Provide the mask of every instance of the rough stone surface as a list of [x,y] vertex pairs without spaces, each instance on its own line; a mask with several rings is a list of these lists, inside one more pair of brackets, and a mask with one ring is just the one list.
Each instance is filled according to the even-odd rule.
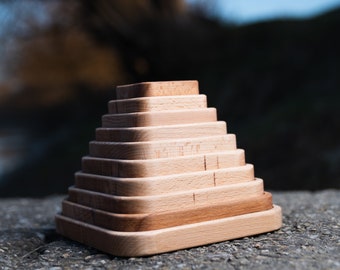
[[283,228],[275,232],[194,248],[142,258],[120,258],[109,255],[66,239],[56,234],[54,222],[54,214],[60,210],[62,196],[57,196],[40,199],[0,199],[0,269],[47,269],[51,270],[74,269],[218,269],[340,269],[340,190],[327,190],[313,193],[309,192],[273,192],[274,202],[283,207]]

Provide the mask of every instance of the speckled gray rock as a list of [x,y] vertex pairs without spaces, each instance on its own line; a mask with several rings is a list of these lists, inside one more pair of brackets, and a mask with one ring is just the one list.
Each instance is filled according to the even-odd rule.
[[60,209],[62,197],[58,196],[41,199],[0,199],[0,269],[47,269],[51,270],[74,269],[218,269],[340,269],[340,191],[334,190],[314,192],[273,192],[274,202],[283,208],[283,226],[281,230],[257,236],[219,243],[211,245],[142,258],[117,258],[63,238],[55,233],[54,216]]

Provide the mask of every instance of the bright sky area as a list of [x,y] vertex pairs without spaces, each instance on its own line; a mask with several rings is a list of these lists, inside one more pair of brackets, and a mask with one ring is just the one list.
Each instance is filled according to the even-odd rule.
[[[300,19],[316,16],[340,6],[340,0],[215,0],[215,5],[212,9],[216,14],[219,17],[237,24],[246,24],[280,18],[302,18]],[[202,2],[199,0],[186,0],[189,3]],[[205,3],[209,3],[209,1],[205,1]]]

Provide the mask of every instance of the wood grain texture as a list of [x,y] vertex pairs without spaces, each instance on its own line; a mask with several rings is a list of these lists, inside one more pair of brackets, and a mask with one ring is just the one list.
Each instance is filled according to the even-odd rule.
[[183,95],[181,96],[170,96],[150,97],[134,98],[130,99],[116,100],[111,100],[108,104],[108,110],[109,114],[117,114],[139,112],[163,111],[174,110],[192,109],[207,108],[207,99],[206,95]]
[[189,138],[169,140],[152,141],[142,142],[128,142],[124,143],[114,142],[103,142],[93,141],[89,143],[89,155],[93,157],[97,157],[115,159],[124,159],[128,160],[145,159],[155,159],[164,158],[185,156],[189,155],[204,154],[213,152],[217,152],[229,150],[236,150],[236,138],[234,134],[228,134],[224,135],[193,138]]
[[117,142],[135,142],[146,141],[163,140],[174,139],[191,138],[211,136],[218,135],[223,135],[227,133],[226,127],[226,123],[223,121],[217,121],[213,122],[207,122],[190,124],[157,126],[147,127],[114,128],[96,128],[96,141]]
[[102,116],[102,127],[96,129],[96,140],[89,143],[89,156],[82,158],[82,171],[75,174],[75,186],[69,187],[67,199],[63,201],[62,214],[56,216],[57,233],[117,256],[144,256],[253,235],[279,229],[282,224],[282,215],[280,207],[272,205],[272,197],[270,193],[264,192],[262,179],[255,178],[253,165],[245,163],[244,151],[237,148],[235,134],[227,134],[226,123],[217,119],[216,108],[207,108],[207,97],[199,94],[197,81],[171,81],[167,82],[147,82],[129,85],[117,86],[116,91],[117,100],[110,101],[108,105],[109,113]]
[[82,171],[85,173],[126,178],[139,177],[144,177],[161,176],[165,175],[201,171],[241,166],[245,165],[245,157],[244,150],[240,149],[232,150],[187,156],[154,159],[134,160],[111,159],[86,156],[82,158]]
[[116,99],[126,99],[140,97],[163,96],[189,95],[194,95],[199,94],[198,85],[198,81],[194,80],[190,81],[169,81],[149,82],[145,82],[126,85],[116,86]]
[[109,212],[126,214],[149,213],[164,211],[175,211],[179,209],[189,209],[194,206],[201,207],[223,202],[237,198],[241,198],[260,195],[263,194],[263,182],[260,178],[256,180],[234,184],[218,186],[211,188],[197,189],[151,196],[118,196],[70,187],[68,200],[80,204]]
[[206,108],[202,109],[194,109],[178,110],[155,112],[140,112],[136,113],[116,114],[107,114],[102,116],[102,127],[111,127],[115,128],[120,127],[134,127],[157,126],[194,123],[209,122],[217,121],[217,116],[215,108]]
[[144,256],[161,253],[218,242],[259,234],[279,229],[282,224],[282,212],[279,206],[274,205],[273,209],[231,217],[172,227],[157,230],[138,232],[120,232],[109,230],[92,225],[59,215],[56,216],[56,226],[57,232],[67,237],[116,256]]
[[248,164],[244,166],[194,172],[167,175],[150,177],[134,178],[125,178],[101,176],[79,172],[75,174],[75,187],[77,188],[100,192],[120,196],[144,196],[157,195],[175,192],[213,187],[230,184],[252,181],[255,179],[253,165]]
[[200,207],[195,206],[189,209],[179,209],[175,211],[171,211],[157,212],[145,214],[117,214],[95,209],[70,202],[66,200],[63,202],[62,213],[65,216],[114,231],[127,231],[131,232],[136,231],[144,231],[155,230],[170,227],[206,221],[256,212],[268,210],[272,208],[272,197],[270,193],[263,193],[262,195],[243,198],[236,198],[233,200],[225,202],[223,201],[219,203],[212,205]]

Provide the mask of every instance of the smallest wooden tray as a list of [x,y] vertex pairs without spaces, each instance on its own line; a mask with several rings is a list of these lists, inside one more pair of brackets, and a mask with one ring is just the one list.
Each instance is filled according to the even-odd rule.
[[164,96],[187,95],[199,95],[198,81],[194,80],[188,80],[190,81],[184,80],[186,81],[167,81],[149,82],[145,82],[126,85],[117,86],[116,91],[116,99],[125,99],[141,97]]

